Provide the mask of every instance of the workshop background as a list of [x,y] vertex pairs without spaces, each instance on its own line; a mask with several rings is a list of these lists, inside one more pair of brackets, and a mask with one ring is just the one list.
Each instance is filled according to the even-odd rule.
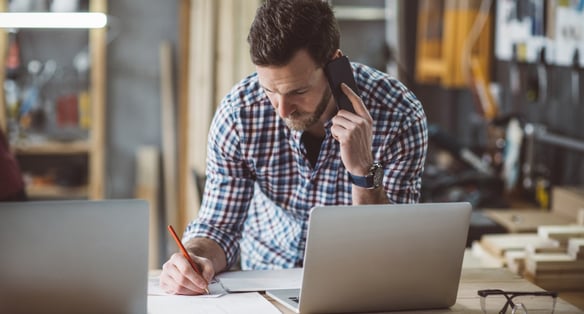
[[[260,0],[135,0],[113,1],[101,0],[55,1],[0,0],[0,11],[76,10],[107,13],[108,21],[106,28],[87,30],[6,29],[0,41],[1,61],[0,126],[6,133],[23,171],[30,200],[68,199],[143,198],[150,202],[154,228],[152,265],[165,260],[167,240],[161,226],[170,222],[181,231],[189,220],[196,216],[204,178],[207,130],[214,109],[229,87],[254,69],[249,60],[246,35]],[[584,119],[583,81],[580,77],[584,69],[584,0],[373,0],[369,1],[331,0],[341,27],[341,50],[353,60],[367,64],[396,76],[417,95],[426,110],[429,126],[429,152],[422,185],[422,202],[469,201],[474,207],[468,244],[472,246],[491,233],[537,233],[542,223],[552,221],[567,225],[584,224]],[[563,288],[582,289],[583,266]],[[501,265],[520,267],[516,260],[506,261],[502,248],[497,253]],[[572,230],[571,236],[584,237],[584,230]]]

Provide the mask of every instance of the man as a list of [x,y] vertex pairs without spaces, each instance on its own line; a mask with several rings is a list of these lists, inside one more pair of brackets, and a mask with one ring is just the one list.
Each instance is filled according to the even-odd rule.
[[[171,293],[182,294],[200,294],[215,274],[229,268],[241,254],[242,269],[264,269],[302,267],[310,208],[320,205],[399,203],[418,201],[427,144],[426,120],[421,104],[401,83],[385,74],[360,64],[353,63],[353,71],[359,91],[358,95],[345,85],[341,88],[349,98],[356,113],[338,110],[323,69],[328,62],[342,55],[339,49],[339,29],[331,8],[325,0],[268,0],[258,10],[248,37],[252,59],[257,71],[236,85],[223,100],[214,117],[209,134],[207,166],[207,182],[199,217],[188,226],[183,238],[192,258],[202,271],[202,277],[197,274],[182,255],[176,253],[164,265],[160,280],[162,288]],[[372,180],[375,173],[381,173],[382,181]]]

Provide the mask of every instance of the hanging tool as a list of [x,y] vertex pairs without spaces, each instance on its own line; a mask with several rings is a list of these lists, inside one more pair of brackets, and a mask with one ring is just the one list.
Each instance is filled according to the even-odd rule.
[[52,78],[56,70],[56,62],[53,60],[49,60],[43,64],[43,63],[37,60],[30,60],[27,65],[28,74],[31,76],[31,83],[25,90],[20,108],[20,124],[25,129],[32,127],[36,129],[41,129],[45,127],[46,119],[46,113],[42,105],[43,103],[42,89],[47,82]]
[[548,95],[548,81],[547,70],[546,49],[544,45],[539,51],[537,63],[536,68],[538,83],[538,103],[542,106],[546,104]]
[[533,124],[529,123],[524,126],[523,130],[525,139],[525,157],[524,162],[522,167],[523,183],[523,188],[529,191],[533,189],[534,185],[534,179],[535,157],[535,128]]
[[575,49],[572,61],[571,74],[571,98],[572,104],[576,110],[579,105],[580,97],[580,91],[579,68],[579,50]]
[[543,118],[542,116],[544,107],[547,101],[548,89],[547,67],[546,60],[546,51],[544,46],[539,51],[534,66],[527,65],[526,94],[528,104],[535,106],[531,112],[534,112],[534,118],[529,120],[539,123]]
[[509,64],[509,81],[511,100],[509,104],[511,110],[509,111],[518,113],[517,109],[520,97],[521,89],[521,84],[520,73],[518,63],[518,48],[517,44],[513,44],[512,53],[512,57]]
[[512,118],[507,125],[506,132],[506,141],[504,154],[503,175],[506,189],[509,191],[515,187],[519,177],[520,169],[520,157],[521,147],[524,135],[523,130],[519,121],[517,118]]

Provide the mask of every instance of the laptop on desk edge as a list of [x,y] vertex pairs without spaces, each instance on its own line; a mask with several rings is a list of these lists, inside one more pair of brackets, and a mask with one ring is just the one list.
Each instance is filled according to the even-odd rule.
[[147,202],[139,200],[106,200],[102,201],[49,201],[10,203],[0,203],[0,313],[147,313],[148,234],[149,212]]
[[455,304],[460,277],[464,252],[472,207],[469,203],[422,203],[416,204],[345,206],[318,207],[313,209],[310,216],[301,289],[267,290],[267,294],[290,309],[298,313],[328,313],[371,312],[442,308],[446,308]]

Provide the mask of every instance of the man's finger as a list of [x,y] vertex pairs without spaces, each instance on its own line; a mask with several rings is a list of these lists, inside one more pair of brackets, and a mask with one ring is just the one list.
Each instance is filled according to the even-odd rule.
[[360,98],[347,84],[343,83],[342,82],[341,87],[341,88],[343,92],[349,99],[351,103],[352,104],[356,114],[362,117],[371,119],[369,113],[367,109]]

